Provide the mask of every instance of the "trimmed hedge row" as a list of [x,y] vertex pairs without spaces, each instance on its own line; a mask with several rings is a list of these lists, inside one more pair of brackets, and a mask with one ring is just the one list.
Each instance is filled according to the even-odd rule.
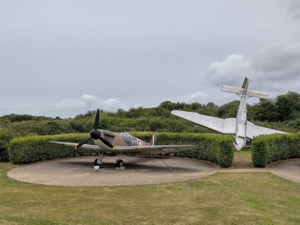
[[[9,155],[10,161],[17,164],[26,163],[58,158],[96,153],[98,151],[88,151],[84,149],[74,149],[66,146],[49,143],[50,140],[70,142],[79,142],[88,137],[87,134],[65,134],[63,135],[39,136],[34,136],[14,139],[10,142],[9,149]],[[232,142],[232,137],[228,135],[210,134],[173,133],[158,133],[157,136],[158,144],[190,144],[198,146],[195,150],[186,151],[184,152],[176,153],[176,156],[193,158],[205,160],[215,163],[223,167],[228,167],[232,164],[234,148]],[[131,134],[143,140],[150,141],[153,133],[147,132],[136,132]]]
[[77,149],[62,145],[55,144],[49,142],[52,141],[75,142],[77,143],[81,141],[86,138],[87,138],[87,134],[64,134],[62,135],[36,136],[32,136],[20,138],[16,138],[11,141],[8,148],[9,160],[13,163],[18,164],[29,163],[33,162],[46,160],[51,159],[61,158],[79,155],[83,155],[93,153],[92,150],[81,149]]
[[253,139],[252,146],[252,159],[254,167],[264,167],[270,163],[276,161],[288,159],[293,158],[300,158],[300,133],[296,133],[294,134],[284,134],[286,135],[281,134],[265,135],[257,137]]
[[[190,133],[171,133],[164,132],[157,134],[157,144],[176,144],[180,145],[189,144],[198,146],[195,150],[180,152],[174,155],[182,157],[194,158],[209,161],[217,164],[223,167],[227,167],[231,166],[233,160],[234,150],[232,136],[228,135],[216,134]],[[144,140],[150,140],[152,133],[131,133],[131,134]]]

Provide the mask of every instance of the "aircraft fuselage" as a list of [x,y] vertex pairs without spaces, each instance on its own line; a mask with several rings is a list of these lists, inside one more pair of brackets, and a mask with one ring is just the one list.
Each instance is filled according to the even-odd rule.
[[[119,133],[115,133],[105,130],[99,130],[102,138],[103,138],[114,146],[143,146],[150,145],[150,144],[131,135],[125,132]],[[101,149],[108,150],[108,152],[111,148],[104,143],[99,139],[94,139],[94,143],[100,147]]]
[[236,120],[235,134],[234,141],[235,148],[239,151],[240,150],[246,145],[246,137],[247,119],[247,114],[246,101],[246,97],[244,94],[241,98],[241,99],[237,113]]

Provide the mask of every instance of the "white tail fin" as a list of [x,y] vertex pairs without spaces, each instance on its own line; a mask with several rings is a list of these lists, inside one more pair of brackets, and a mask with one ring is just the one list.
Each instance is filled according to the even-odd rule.
[[245,78],[243,84],[241,88],[237,87],[230,86],[226,85],[222,85],[222,86],[221,90],[225,92],[236,93],[234,94],[244,95],[252,97],[263,98],[268,99],[269,96],[268,93],[252,90],[248,90],[248,85],[250,80],[246,77]]
[[150,139],[150,143],[153,147],[153,145],[156,145],[157,139],[155,134],[153,134],[151,140]]

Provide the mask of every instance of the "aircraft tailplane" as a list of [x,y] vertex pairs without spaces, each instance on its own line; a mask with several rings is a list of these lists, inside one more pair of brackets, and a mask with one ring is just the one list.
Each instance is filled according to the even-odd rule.
[[246,94],[244,88],[235,87],[226,85],[222,85],[222,86],[221,90],[225,92],[233,93],[241,95],[245,95],[247,96],[261,98],[268,99],[269,96],[268,93],[252,90],[246,90]]

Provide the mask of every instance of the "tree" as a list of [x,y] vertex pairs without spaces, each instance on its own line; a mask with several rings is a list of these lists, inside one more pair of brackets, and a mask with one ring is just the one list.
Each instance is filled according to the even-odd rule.
[[240,102],[237,100],[235,101],[233,101],[229,103],[225,104],[218,109],[217,113],[217,117],[226,118],[232,118],[236,117],[237,112],[238,108]]
[[298,117],[300,112],[300,96],[298,93],[292,92],[288,92],[287,94],[278,96],[276,99],[276,103],[275,104],[277,108],[277,111],[279,115],[279,119],[282,121],[288,120],[290,119],[294,119]]
[[266,121],[271,122],[278,121],[279,119],[279,114],[276,106],[274,100],[268,99],[260,99],[258,104],[256,104],[253,106],[249,107],[249,112],[251,115],[251,119],[258,121]]

